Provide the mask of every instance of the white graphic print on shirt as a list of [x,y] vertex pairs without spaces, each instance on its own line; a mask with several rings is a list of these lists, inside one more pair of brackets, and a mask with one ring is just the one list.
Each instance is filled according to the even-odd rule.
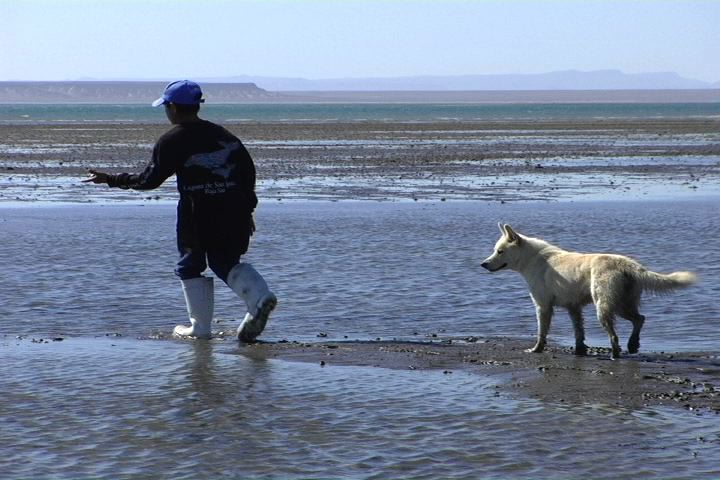
[[240,148],[241,144],[237,142],[221,142],[218,143],[224,148],[213,152],[201,153],[190,156],[184,165],[187,167],[200,167],[208,172],[213,181],[209,183],[185,186],[184,191],[194,191],[203,190],[205,194],[214,194],[225,193],[226,190],[236,185],[236,182],[231,180],[232,172],[238,166],[231,163],[230,159],[234,151]]

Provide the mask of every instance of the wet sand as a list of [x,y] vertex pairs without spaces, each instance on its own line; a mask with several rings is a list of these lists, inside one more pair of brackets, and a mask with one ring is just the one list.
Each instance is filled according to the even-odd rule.
[[609,359],[609,348],[591,348],[587,357],[575,357],[570,347],[548,346],[541,355],[525,352],[532,344],[532,339],[472,337],[464,340],[422,341],[415,342],[395,341],[358,341],[303,343],[297,342],[263,343],[241,346],[241,354],[254,359],[276,359],[316,363],[322,368],[338,365],[362,366],[406,370],[441,370],[448,375],[459,370],[498,377],[497,393],[532,397],[544,401],[566,404],[596,404],[633,409],[654,406],[677,407],[691,412],[720,414],[720,352],[687,352],[681,353],[651,352],[625,356],[616,362]]
[[[601,119],[529,121],[337,122],[245,122],[225,125],[245,142],[257,165],[260,195],[274,199],[400,199],[551,200],[591,192],[626,192],[644,194],[640,186],[664,183],[679,191],[714,193],[720,183],[720,119],[711,118],[661,119]],[[93,195],[102,193],[79,182],[91,167],[111,172],[140,171],[149,160],[153,143],[169,126],[162,124],[87,123],[80,124],[0,125],[5,148],[0,149],[0,178],[6,191],[0,200],[32,200],[98,201]],[[174,193],[171,184],[154,192],[113,192],[119,199],[170,199]]]

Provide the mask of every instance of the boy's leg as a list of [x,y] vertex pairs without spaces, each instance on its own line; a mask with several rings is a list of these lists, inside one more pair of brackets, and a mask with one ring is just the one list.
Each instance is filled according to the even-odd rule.
[[213,277],[198,277],[181,281],[190,322],[190,326],[177,325],[174,329],[173,334],[178,337],[194,337],[200,339],[209,339],[211,336],[211,325],[214,307]]
[[176,266],[175,273],[180,277],[190,322],[190,326],[179,325],[175,327],[173,335],[181,337],[211,338],[211,326],[214,304],[213,278],[203,277],[202,273],[207,267],[204,250],[186,248],[180,251],[181,257]]
[[247,312],[243,321],[238,329],[238,338],[245,342],[252,342],[261,334],[264,329],[270,314],[277,304],[277,298],[270,290],[264,278],[248,263],[239,261],[241,254],[237,251],[216,251],[207,253],[211,269],[239,296],[245,301]]
[[206,257],[206,253],[203,249],[182,248],[180,251],[180,260],[176,263],[175,274],[182,280],[184,280],[201,277],[207,266]]
[[248,310],[237,332],[239,340],[248,343],[253,342],[263,331],[271,313],[277,305],[277,298],[270,290],[263,277],[248,263],[238,263],[230,272],[228,276],[228,285],[240,296],[245,300]]

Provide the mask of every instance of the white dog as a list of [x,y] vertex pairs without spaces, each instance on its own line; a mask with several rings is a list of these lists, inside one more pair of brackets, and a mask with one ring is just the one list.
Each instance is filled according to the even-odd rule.
[[645,318],[638,309],[642,291],[664,292],[689,286],[696,281],[696,275],[690,272],[680,272],[661,274],[650,271],[634,260],[624,256],[608,254],[587,254],[565,251],[542,240],[524,236],[514,231],[510,225],[499,224],[502,236],[496,243],[494,253],[482,262],[481,266],[492,272],[507,268],[521,273],[529,286],[531,296],[536,308],[538,326],[537,343],[529,352],[543,352],[555,305],[566,308],[572,320],[575,333],[575,355],[584,355],[588,352],[584,340],[582,306],[594,302],[599,321],[609,335],[612,349],[611,358],[616,359],[620,354],[619,341],[614,328],[614,319],[617,314],[633,323],[633,330],[628,342],[628,353],[637,353],[640,345],[640,334]]

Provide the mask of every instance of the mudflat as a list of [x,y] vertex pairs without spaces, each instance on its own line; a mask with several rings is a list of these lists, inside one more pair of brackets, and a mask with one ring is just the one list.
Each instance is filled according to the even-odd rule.
[[[720,177],[720,118],[591,119],[571,120],[524,120],[400,122],[359,121],[347,122],[238,122],[225,125],[242,139],[256,162],[260,193],[268,198],[341,199],[404,199],[545,200],[590,193],[627,192],[642,195],[644,186],[662,184],[687,192],[715,193]],[[90,168],[101,168],[109,172],[138,171],[148,162],[154,141],[170,127],[163,124],[85,122],[81,124],[0,125],[0,133],[7,148],[0,149],[0,176],[11,188],[1,199],[36,200],[42,195],[63,195],[63,200],[93,201],[87,195],[99,193],[78,182]],[[170,189],[153,192],[153,198],[164,198],[175,193]],[[18,192],[23,183],[33,189]]]
[[339,365],[362,366],[406,370],[443,370],[447,375],[459,370],[498,377],[497,393],[527,396],[545,401],[569,404],[595,404],[634,409],[659,405],[681,408],[691,412],[720,414],[720,355],[716,352],[687,352],[681,353],[649,352],[626,356],[616,361],[609,360],[610,349],[595,347],[584,357],[574,356],[572,348],[550,345],[540,354],[525,352],[533,344],[531,339],[492,337],[487,338],[472,337],[459,340],[446,339],[435,341],[352,341],[304,343],[300,342],[262,343],[241,346],[240,354],[257,359],[277,359],[316,363],[322,368]]

